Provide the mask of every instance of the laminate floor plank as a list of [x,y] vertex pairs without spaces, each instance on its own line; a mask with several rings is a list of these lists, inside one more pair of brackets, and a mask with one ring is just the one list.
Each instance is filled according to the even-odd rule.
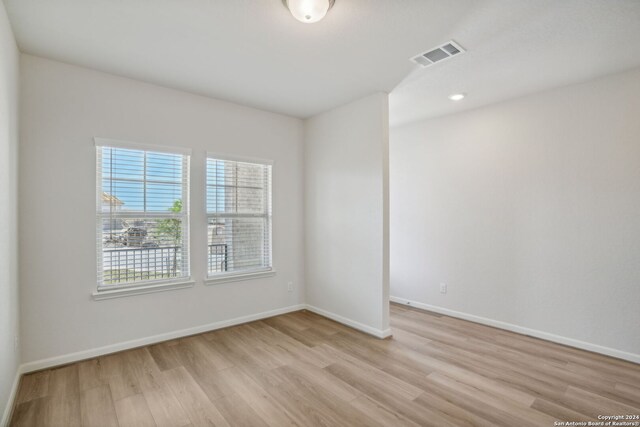
[[229,394],[214,401],[215,405],[219,410],[223,416],[232,426],[245,427],[266,427],[268,426],[258,414],[237,394]]
[[181,427],[188,426],[191,422],[184,409],[169,387],[158,387],[144,390],[143,395],[156,424],[159,427]]
[[[430,379],[425,387],[429,396],[435,396],[445,400],[451,403],[462,410],[466,411],[490,422],[497,426],[518,426],[523,424],[520,418],[513,414],[509,409],[505,411],[504,409],[492,405],[488,405],[484,399],[480,399],[476,396],[461,392],[457,389],[448,385],[436,382]],[[423,403],[423,397],[416,398],[417,403]],[[526,425],[531,425],[531,423],[523,423]]]
[[78,395],[80,390],[79,387],[79,383],[78,364],[73,364],[50,370],[49,385],[47,395],[51,396],[72,395]]
[[354,388],[340,379],[327,373],[326,371],[311,364],[306,363],[302,361],[298,361],[276,369],[281,374],[290,381],[302,382],[316,385],[335,395],[338,399],[349,402],[361,395],[360,391]]
[[114,404],[109,386],[103,385],[98,387],[93,388],[83,391],[80,396],[81,421],[83,426],[95,426],[106,427],[119,426]]
[[314,384],[307,383],[302,385],[293,383],[284,383],[276,387],[271,387],[266,391],[293,415],[299,425],[315,425],[338,426],[345,425],[367,427],[373,424],[373,420],[360,411]]
[[61,394],[49,396],[46,400],[47,406],[46,418],[43,423],[53,426],[78,427],[82,425],[81,411],[80,406],[80,396],[78,392],[74,394]]
[[437,426],[553,426],[556,421],[597,422],[599,415],[640,415],[640,365],[399,304],[391,304],[390,314],[393,336],[382,341],[312,312],[301,311],[125,351],[24,375],[21,379],[9,425],[33,427],[50,426],[70,427],[149,426],[171,427],[228,426],[274,427],[291,426]]
[[48,420],[47,401],[46,397],[37,398],[31,399],[19,404],[15,407],[11,422],[11,426],[18,427],[31,427],[41,425],[51,425]]
[[434,411],[422,407],[402,393],[398,393],[398,389],[392,388],[393,389],[383,387],[376,381],[371,379],[364,371],[358,371],[338,363],[325,368],[325,369],[343,380],[387,409],[396,413],[403,417],[412,421],[420,425],[429,426],[454,426],[449,420]]
[[268,393],[240,369],[236,367],[218,372],[228,386],[244,399],[251,408],[269,425],[275,427],[297,426],[298,425],[290,414]]
[[445,417],[451,422],[456,425],[461,425],[485,427],[493,427],[495,424],[477,414],[459,406],[437,395],[425,392],[413,400],[418,404],[442,414]]
[[592,392],[570,386],[566,392],[564,399],[559,402],[569,408],[588,415],[596,419],[598,415],[631,414],[640,414],[640,406],[633,407],[608,398]]
[[519,420],[518,424],[523,425],[554,425],[554,418],[530,408],[533,401],[529,404],[522,403],[515,400],[505,399],[502,394],[497,394],[485,389],[479,389],[475,387],[457,379],[451,378],[439,373],[433,373],[428,376],[437,384],[453,389],[460,394],[476,400],[489,407],[511,414]]
[[102,362],[100,358],[95,358],[88,360],[78,362],[78,367],[79,385],[80,391],[84,391],[107,384],[106,377],[102,371]]
[[[383,371],[376,368],[359,365],[343,361],[331,365],[324,369],[332,373],[338,378],[348,382],[347,378],[360,379],[359,384],[366,384],[367,388],[384,390],[390,394],[408,400],[412,400],[421,394],[422,390],[391,375]],[[362,391],[362,388],[353,387]]]
[[554,402],[543,399],[536,399],[531,407],[536,410],[545,413],[558,419],[569,420],[573,420],[590,421],[595,422],[596,420],[583,413],[577,412],[573,410]]
[[163,372],[169,386],[172,390],[193,424],[198,426],[202,425],[221,426],[229,427],[230,425],[216,407],[184,367],[181,367]]
[[415,427],[420,425],[406,418],[402,415],[392,409],[388,408],[367,396],[362,394],[350,402],[350,405],[369,415],[379,424],[383,426]]
[[633,386],[626,383],[616,383],[614,387],[617,393],[618,393],[622,396],[626,397],[628,399],[632,400],[640,405],[640,384]]
[[122,427],[156,427],[156,423],[148,406],[145,398],[141,393],[118,400],[114,403],[119,424]]
[[35,399],[47,396],[48,395],[49,385],[50,371],[41,371],[33,374],[24,376],[21,381],[15,403],[16,405]]
[[169,343],[162,343],[154,345],[149,346],[148,350],[155,362],[158,367],[161,371],[164,371],[182,366],[181,363],[173,349],[174,346],[179,344],[177,342],[172,345]]

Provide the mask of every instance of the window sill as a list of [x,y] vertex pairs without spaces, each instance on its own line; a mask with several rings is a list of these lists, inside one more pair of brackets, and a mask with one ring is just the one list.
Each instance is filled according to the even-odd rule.
[[185,280],[187,281],[164,283],[152,284],[125,288],[102,290],[96,291],[92,293],[92,298],[97,301],[102,300],[124,297],[159,292],[190,288],[194,286],[196,282],[189,280]]
[[276,270],[269,270],[267,271],[259,271],[247,273],[230,273],[207,277],[204,281],[205,285],[213,285],[230,282],[250,280],[255,279],[276,276]]

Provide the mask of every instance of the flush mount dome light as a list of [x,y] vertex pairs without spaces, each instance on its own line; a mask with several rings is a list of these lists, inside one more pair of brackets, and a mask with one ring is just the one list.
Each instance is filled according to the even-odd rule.
[[449,96],[449,99],[454,101],[458,101],[464,99],[466,95],[463,93],[456,93],[458,94],[453,94]]
[[336,0],[282,0],[284,4],[290,11],[293,16],[298,20],[305,23],[312,23],[320,21],[334,4]]

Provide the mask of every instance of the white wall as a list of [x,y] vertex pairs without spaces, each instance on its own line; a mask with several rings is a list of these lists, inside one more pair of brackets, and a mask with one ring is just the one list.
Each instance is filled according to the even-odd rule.
[[18,205],[17,192],[18,113],[19,83],[19,55],[10,25],[2,2],[0,2],[0,418],[0,426],[8,414],[8,405],[19,362],[19,348],[14,347],[14,337],[18,335],[19,327],[18,278],[17,209]]
[[[23,54],[21,64],[22,85],[20,171],[20,216],[23,359],[26,363],[249,315],[296,305],[303,301],[303,170],[303,124],[301,120],[210,99]],[[90,294],[96,289],[95,226],[95,160],[94,135],[137,142],[192,148],[191,236],[192,276],[197,282],[193,288],[93,302]],[[201,283],[206,274],[206,223],[204,211],[204,165],[206,150],[274,160],[273,183],[273,232],[275,277],[208,286]],[[293,281],[296,291],[287,293],[287,281]]]
[[352,325],[377,335],[388,334],[388,95],[378,93],[314,117],[305,121],[305,262],[307,303],[334,318],[351,321]]
[[[527,328],[616,350],[611,354],[640,360],[640,69],[467,112],[392,129],[390,138],[391,234],[391,292],[393,296]],[[448,284],[448,294],[439,294],[439,283]]]

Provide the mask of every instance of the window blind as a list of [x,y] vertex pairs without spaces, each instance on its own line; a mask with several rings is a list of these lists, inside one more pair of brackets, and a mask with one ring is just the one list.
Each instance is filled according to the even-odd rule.
[[189,154],[159,150],[130,148],[131,144],[117,146],[97,144],[97,245],[98,287],[129,286],[151,282],[176,281],[189,277],[188,237],[189,233]]
[[210,277],[227,273],[241,273],[272,270],[272,240],[271,236],[272,220],[271,182],[272,178],[272,164],[239,161],[208,157],[207,162],[206,197],[208,228],[208,273]]

